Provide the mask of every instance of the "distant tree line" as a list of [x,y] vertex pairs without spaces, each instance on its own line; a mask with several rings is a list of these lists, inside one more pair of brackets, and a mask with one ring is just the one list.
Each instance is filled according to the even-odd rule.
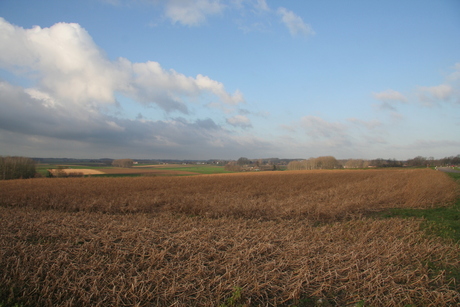
[[350,168],[385,167],[401,167],[405,166],[410,167],[430,167],[439,166],[456,165],[460,165],[460,155],[455,156],[451,156],[440,159],[435,159],[432,157],[428,157],[418,156],[414,158],[410,159],[406,161],[399,161],[395,159],[384,159],[380,158],[371,160],[355,159],[350,159],[345,162],[344,165],[345,168]]
[[370,166],[370,161],[361,159],[350,159],[346,161],[344,165],[344,168],[366,168]]
[[387,159],[379,158],[371,160],[359,159],[337,160],[331,156],[325,156],[303,160],[297,160],[289,162],[287,168],[289,170],[302,170],[325,169],[350,168],[366,168],[373,167],[377,168],[396,167],[401,167],[405,166],[412,167],[428,167],[452,165],[460,165],[460,153],[459,155],[442,158],[437,160],[432,157],[426,158],[427,157],[418,156],[412,159],[405,161],[401,161],[394,159]]
[[256,159],[249,159],[245,157],[241,157],[235,161],[226,161],[225,166],[225,170],[230,171],[236,172],[243,171],[269,171],[282,170],[287,163],[286,160],[282,160],[278,158]]
[[335,157],[331,156],[323,156],[315,158],[311,158],[307,160],[296,161],[292,161],[288,164],[287,169],[290,170],[303,170],[326,169],[332,169],[343,168],[343,166],[339,163]]
[[416,167],[429,166],[439,166],[456,165],[460,165],[460,154],[456,156],[453,156],[447,157],[440,159],[435,159],[432,157],[425,158],[427,157],[418,156],[414,158],[407,161],[407,165],[410,166]]
[[460,165],[460,154],[456,156],[454,156],[446,157],[442,159],[438,160],[440,161],[442,165]]
[[35,165],[35,161],[29,158],[23,157],[16,157],[18,156],[12,157],[9,156],[5,157],[0,157],[0,180],[18,179],[23,178],[23,179],[35,177],[36,171]]
[[133,166],[134,161],[131,159],[117,159],[112,161],[112,165],[118,167],[129,168]]
[[369,165],[367,166],[374,167],[379,167],[377,168],[386,167],[400,167],[404,166],[404,162],[403,161],[399,161],[395,159],[387,159],[377,158],[379,159],[369,160]]
[[[432,157],[428,157],[418,156],[413,158],[406,161],[399,161],[395,159],[380,159],[382,158],[371,160],[360,160],[363,161],[362,167],[401,167],[405,166],[410,167],[432,167],[437,166],[456,165],[460,165],[460,155],[455,156],[451,156],[440,159],[435,159]],[[353,163],[351,161],[349,167],[353,167]],[[348,165],[348,162],[353,159],[349,159],[345,165]]]

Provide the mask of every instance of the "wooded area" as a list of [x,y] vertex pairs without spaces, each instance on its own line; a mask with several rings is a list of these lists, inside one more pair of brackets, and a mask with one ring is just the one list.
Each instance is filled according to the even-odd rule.
[[17,179],[24,178],[30,178],[34,177],[36,172],[35,167],[35,163],[32,159],[23,157],[12,157],[9,156],[5,157],[0,157],[0,175],[2,180]]

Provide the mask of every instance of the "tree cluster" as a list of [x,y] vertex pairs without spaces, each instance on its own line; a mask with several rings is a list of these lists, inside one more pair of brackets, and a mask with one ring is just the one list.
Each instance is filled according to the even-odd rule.
[[361,159],[350,159],[345,163],[344,168],[365,168],[369,167],[369,161]]
[[133,160],[131,159],[115,159],[117,160],[113,160],[112,165],[116,167],[118,167],[129,168],[133,166]]
[[237,161],[237,164],[240,166],[248,165],[252,163],[248,158],[244,157],[240,157]]
[[369,162],[369,166],[374,167],[400,167],[404,166],[404,163],[395,159],[387,159],[377,158],[379,159],[370,160]]
[[292,161],[288,164],[287,169],[290,170],[302,170],[325,169],[333,169],[342,168],[342,165],[337,161],[335,157],[331,156],[323,156],[315,158],[311,158],[307,160],[297,161]]
[[439,160],[440,164],[443,165],[460,165],[460,154],[456,156],[454,156],[446,157],[442,159]]
[[413,158],[406,161],[399,161],[395,159],[384,159],[380,158],[371,160],[355,159],[350,159],[345,162],[344,165],[345,168],[360,168],[375,167],[379,168],[390,167],[401,167],[405,166],[412,167],[430,167],[439,166],[456,165],[460,165],[460,155],[455,156],[451,156],[440,159],[435,159],[432,157],[428,157],[418,156]]
[[460,165],[460,153],[459,155],[447,157],[437,160],[432,157],[426,158],[427,157],[418,156],[412,159],[407,160],[407,165],[410,166],[414,167],[435,166],[439,166],[456,165]]
[[35,165],[35,161],[29,158],[23,157],[12,157],[6,156],[8,157],[0,157],[0,179],[3,180],[26,178],[31,178],[35,177],[36,172]]
[[242,171],[242,166],[237,163],[239,162],[235,161],[230,161],[225,165],[224,169],[228,171],[237,172]]

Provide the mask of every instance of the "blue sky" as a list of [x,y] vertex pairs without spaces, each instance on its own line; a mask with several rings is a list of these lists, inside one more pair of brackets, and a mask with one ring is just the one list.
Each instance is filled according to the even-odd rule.
[[250,158],[305,158],[330,155],[340,158],[385,158],[408,159],[419,155],[437,158],[460,155],[460,0],[353,1],[185,0],[108,0],[48,1],[4,0],[0,5],[0,155],[17,155],[34,157],[109,158],[237,159],[242,156]]

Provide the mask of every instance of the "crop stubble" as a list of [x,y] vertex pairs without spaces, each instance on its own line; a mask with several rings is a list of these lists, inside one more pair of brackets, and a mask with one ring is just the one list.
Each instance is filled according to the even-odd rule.
[[449,203],[458,195],[457,185],[445,175],[429,170],[372,170],[368,171],[319,171],[153,178],[74,178],[21,180],[0,182],[1,251],[0,287],[3,300],[10,297],[27,305],[52,306],[105,305],[124,306],[143,305],[216,306],[225,302],[237,286],[242,288],[241,302],[253,305],[290,305],[305,297],[324,298],[340,306],[363,300],[371,306],[402,306],[406,304],[429,306],[454,305],[460,302],[456,281],[448,278],[448,269],[459,269],[459,245],[427,236],[419,230],[420,221],[398,219],[376,220],[363,217],[369,212],[391,207],[430,207]]

